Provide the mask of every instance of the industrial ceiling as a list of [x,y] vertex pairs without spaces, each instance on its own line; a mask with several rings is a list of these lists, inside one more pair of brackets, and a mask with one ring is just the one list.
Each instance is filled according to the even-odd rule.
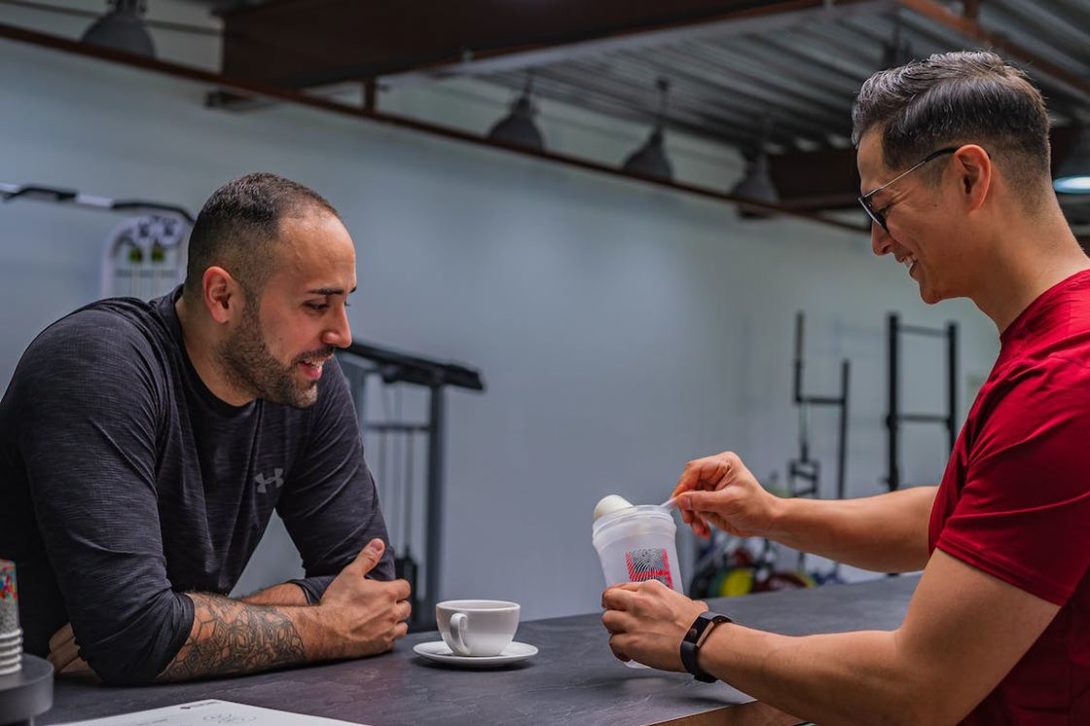
[[[941,51],[989,46],[1027,70],[1046,94],[1054,125],[1054,163],[1062,162],[1090,117],[1090,0],[982,0],[959,2],[928,0],[671,0],[548,0],[400,0],[396,2],[349,0],[198,0],[223,20],[223,76],[246,84],[302,92],[337,83],[360,82],[369,90],[363,105],[369,113],[382,106],[380,89],[400,84],[426,84],[464,75],[517,92],[531,80],[533,96],[629,121],[661,122],[667,134],[677,132],[737,148],[748,157],[767,151],[781,207],[811,214],[854,206],[858,185],[850,142],[850,108],[860,84],[878,69]],[[1090,214],[1073,205],[1066,207],[1074,221],[1090,221]],[[661,78],[670,83],[664,111],[656,84]]]

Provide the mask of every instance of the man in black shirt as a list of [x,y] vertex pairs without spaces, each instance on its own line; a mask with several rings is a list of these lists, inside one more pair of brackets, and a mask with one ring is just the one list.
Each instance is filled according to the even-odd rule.
[[[384,653],[407,631],[409,583],[396,579],[373,480],[365,464],[356,416],[332,352],[352,341],[345,307],[357,281],[354,245],[336,212],[323,198],[300,184],[269,174],[254,174],[232,181],[213,194],[200,213],[190,237],[187,279],[174,293],[147,303],[133,299],[102,300],[66,316],[39,335],[24,354],[0,406],[0,498],[5,510],[0,536],[0,557],[16,561],[20,587],[20,614],[27,652],[49,657],[60,673],[90,668],[107,683],[136,683],[252,672],[279,666]],[[239,599],[227,598],[276,509],[301,554],[307,576]]]

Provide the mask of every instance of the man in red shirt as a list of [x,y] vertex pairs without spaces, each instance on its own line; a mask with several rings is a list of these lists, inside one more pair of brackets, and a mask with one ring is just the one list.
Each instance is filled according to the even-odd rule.
[[650,581],[606,590],[603,619],[615,654],[653,666],[714,676],[781,710],[821,723],[1090,724],[1090,382],[1090,262],[1072,235],[1051,188],[1047,114],[1040,94],[1022,73],[989,52],[946,53],[877,74],[862,86],[853,115],[864,206],[872,218],[872,250],[904,264],[926,303],[966,296],[997,325],[1002,350],[965,423],[939,487],[921,487],[850,501],[779,499],[764,490],[735,453],[727,452],[688,463],[675,490],[684,520],[705,537],[711,525],[735,534],[764,536],[802,550],[880,572],[924,570],[904,621],[898,630],[789,637],[749,629],[734,623],[708,624],[711,633],[682,659],[680,643],[706,607]]

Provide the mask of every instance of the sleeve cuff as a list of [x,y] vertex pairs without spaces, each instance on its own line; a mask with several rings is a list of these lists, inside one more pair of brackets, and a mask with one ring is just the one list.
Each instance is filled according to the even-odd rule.
[[288,582],[292,583],[298,586],[302,589],[309,604],[314,605],[319,603],[326,590],[335,577],[334,575],[327,575],[289,580]]

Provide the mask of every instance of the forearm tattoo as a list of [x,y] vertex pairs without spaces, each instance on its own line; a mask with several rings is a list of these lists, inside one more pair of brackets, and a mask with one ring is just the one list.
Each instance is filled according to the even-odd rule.
[[203,677],[247,673],[269,669],[277,666],[305,662],[303,641],[290,617],[276,608],[250,605],[222,597],[198,594],[190,596],[194,603],[194,628],[174,659],[159,676],[160,681],[179,681]]

